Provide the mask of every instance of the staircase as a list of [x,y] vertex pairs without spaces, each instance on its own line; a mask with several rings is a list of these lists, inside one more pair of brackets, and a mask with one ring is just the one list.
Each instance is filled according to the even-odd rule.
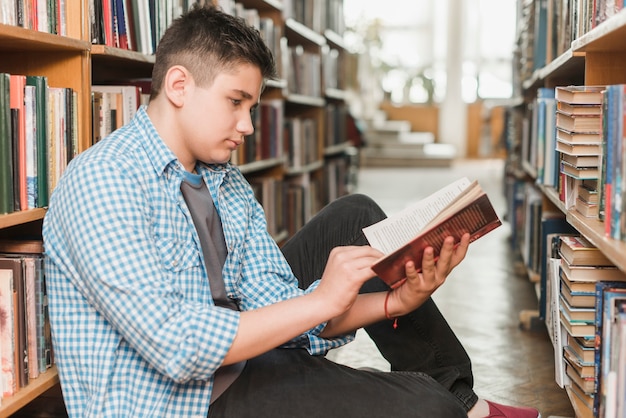
[[456,148],[450,144],[436,143],[434,135],[430,132],[412,132],[409,121],[397,121],[387,120],[384,112],[380,112],[375,118],[364,123],[365,129],[364,133],[365,145],[361,151],[361,165],[371,167],[423,167],[450,166],[456,155]]

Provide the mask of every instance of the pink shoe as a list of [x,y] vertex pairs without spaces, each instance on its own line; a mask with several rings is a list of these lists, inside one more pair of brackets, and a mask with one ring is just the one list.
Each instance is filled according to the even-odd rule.
[[533,408],[527,407],[519,407],[507,406],[495,403],[490,401],[486,401],[489,406],[489,414],[487,418],[541,418],[539,411]]

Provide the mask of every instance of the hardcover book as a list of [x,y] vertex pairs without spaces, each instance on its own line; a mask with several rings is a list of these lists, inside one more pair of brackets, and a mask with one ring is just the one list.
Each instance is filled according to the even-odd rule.
[[584,238],[580,236],[563,236],[561,239],[560,250],[562,258],[566,260],[569,265],[605,266],[613,266],[614,264],[596,247]]
[[571,104],[602,104],[602,91],[607,88],[604,86],[588,86],[582,85],[580,86],[561,86],[556,88],[555,93],[555,98],[559,101]]
[[428,247],[432,247],[437,258],[446,236],[452,236],[457,246],[465,232],[470,234],[471,243],[501,225],[500,220],[487,196],[476,181],[471,182],[466,178],[462,178],[397,214],[364,229],[363,231],[371,246],[387,254],[371,267],[389,286],[396,287],[402,284],[405,278],[405,263],[411,259],[420,270],[424,250]]
[[570,281],[595,282],[604,280],[619,281],[617,280],[626,281],[626,273],[614,266],[580,266],[572,265],[562,258],[561,261],[561,269]]

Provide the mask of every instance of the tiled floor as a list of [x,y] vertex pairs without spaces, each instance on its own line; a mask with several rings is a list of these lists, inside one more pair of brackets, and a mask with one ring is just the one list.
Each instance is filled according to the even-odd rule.
[[[520,328],[519,313],[523,310],[537,308],[537,298],[532,284],[515,267],[515,258],[511,252],[508,239],[510,234],[509,225],[504,221],[504,225],[471,245],[466,259],[456,268],[443,286],[435,293],[434,298],[463,343],[473,360],[476,392],[482,397],[502,403],[533,406],[539,408],[543,417],[557,416],[570,417],[574,415],[566,393],[555,384],[552,347],[545,329],[526,331]],[[502,185],[503,162],[499,160],[459,161],[449,168],[363,168],[359,175],[358,191],[370,195],[390,214],[423,197],[462,176],[477,180],[486,191],[499,214],[504,218],[506,206]],[[386,369],[388,365],[364,333],[358,333],[355,342],[330,354],[334,360],[359,367],[368,366]]]

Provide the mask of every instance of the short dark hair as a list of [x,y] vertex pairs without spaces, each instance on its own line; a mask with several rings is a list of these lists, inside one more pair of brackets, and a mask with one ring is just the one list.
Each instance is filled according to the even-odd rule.
[[196,4],[191,10],[175,19],[165,32],[158,45],[152,74],[151,99],[157,97],[161,90],[167,72],[173,65],[181,65],[188,69],[198,84],[204,86],[209,85],[220,72],[229,70],[240,64],[251,64],[259,68],[264,79],[276,79],[276,66],[272,53],[263,40],[258,30],[246,23],[243,19],[228,14],[212,5],[202,5]]

